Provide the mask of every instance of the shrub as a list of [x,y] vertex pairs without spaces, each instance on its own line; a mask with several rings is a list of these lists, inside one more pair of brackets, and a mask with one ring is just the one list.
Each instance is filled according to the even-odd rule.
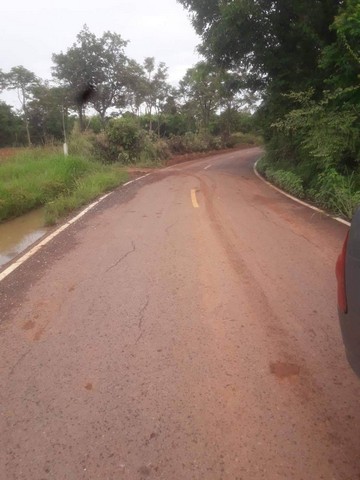
[[170,151],[167,143],[163,140],[157,138],[153,138],[149,135],[145,135],[142,149],[139,160],[142,164],[155,163],[160,163],[170,157]]
[[354,211],[360,203],[360,192],[357,186],[355,175],[353,174],[346,176],[341,175],[333,168],[329,168],[319,175],[312,189],[308,193],[309,197],[322,207],[329,209],[337,214],[345,216],[347,218],[351,219]]
[[186,148],[184,137],[179,135],[171,135],[167,142],[169,148],[171,153],[176,154],[183,154],[187,153],[187,146]]
[[289,193],[299,198],[304,198],[304,190],[302,181],[300,177],[294,173],[290,171],[280,170],[272,170],[271,168],[267,168],[265,171],[268,179],[276,185]]
[[117,158],[115,159],[121,161],[124,163],[135,162],[137,158],[139,158],[145,142],[145,131],[140,128],[137,119],[130,117],[124,117],[111,120],[108,125],[106,132],[109,142],[109,146],[112,152]]
[[69,153],[73,155],[85,157],[89,159],[93,157],[95,152],[94,151],[94,134],[91,132],[81,132],[78,123],[75,123],[74,127],[70,135],[68,143]]

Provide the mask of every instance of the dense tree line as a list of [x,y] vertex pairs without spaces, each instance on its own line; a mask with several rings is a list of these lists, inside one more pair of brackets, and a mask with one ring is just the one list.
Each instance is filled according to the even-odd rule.
[[[267,145],[267,161],[270,169],[292,172],[297,182],[308,197],[326,205],[333,204],[348,215],[355,204],[359,202],[360,176],[360,2],[356,0],[272,0],[236,0],[220,2],[216,0],[178,0],[191,14],[194,27],[202,37],[201,51],[210,63],[234,72],[242,72],[246,87],[261,94],[262,102],[257,114]],[[343,193],[342,203],[348,203],[347,207],[339,206],[339,199]]]
[[95,133],[105,129],[110,119],[128,114],[140,118],[142,127],[161,136],[182,135],[188,132],[210,131],[217,134],[229,134],[250,117],[247,113],[257,99],[246,91],[241,73],[233,73],[204,61],[189,69],[177,89],[168,83],[168,66],[152,57],[145,58],[142,64],[129,57],[126,52],[127,42],[119,34],[107,31],[98,37],[85,25],[78,35],[73,45],[64,52],[53,54],[52,81],[44,81],[22,66],[13,67],[9,72],[0,72],[0,90],[16,90],[21,108],[16,112],[2,101],[0,105],[0,146],[28,144],[43,144],[53,141],[62,141],[73,127],[76,118],[82,131],[91,128]]

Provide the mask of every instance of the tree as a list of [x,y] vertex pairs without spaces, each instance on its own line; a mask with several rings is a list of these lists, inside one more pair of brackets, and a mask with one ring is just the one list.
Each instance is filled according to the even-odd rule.
[[[126,71],[124,73],[124,96],[123,100],[122,105],[129,106],[133,114],[139,115],[141,106],[145,101],[147,90],[147,80],[145,72],[144,67],[135,61],[136,60],[129,59]],[[121,106],[117,105],[118,109]]]
[[91,102],[104,124],[107,110],[114,106],[122,105],[125,97],[125,85],[126,71],[129,61],[124,52],[127,42],[118,34],[107,31],[100,37],[96,37],[85,24],[72,47],[68,49],[66,53],[54,54],[52,58],[54,63],[53,72],[54,77],[69,88],[78,113],[82,130],[84,125],[83,120],[85,106],[87,101]]
[[[146,74],[144,102],[146,103],[146,112],[149,116],[150,120],[149,125],[149,130],[152,131],[152,113],[154,109],[157,111],[158,117],[161,112],[163,107],[166,103],[166,99],[170,91],[170,87],[167,82],[167,71],[168,69],[164,63],[160,62],[156,68],[155,57],[147,57],[144,61],[143,67]],[[158,124],[158,131],[159,129],[159,122]]]
[[18,145],[22,145],[26,140],[26,134],[23,126],[23,122],[21,118],[13,112],[12,107],[4,102],[0,100],[0,147],[4,147]]
[[354,0],[348,0],[340,10],[331,28],[336,34],[336,40],[324,49],[321,57],[320,66],[327,75],[325,82],[325,88],[320,97],[316,93],[313,88],[303,92],[293,92],[288,95],[294,106],[289,112],[276,122],[274,126],[283,133],[296,136],[299,150],[305,151],[307,158],[311,159],[311,163],[319,169],[335,168],[342,173],[356,169],[360,162],[360,111],[359,107],[360,97],[360,4]]
[[0,93],[4,90],[6,89],[6,75],[0,68]]
[[[341,6],[345,5],[344,0],[300,0],[293,2],[286,0],[236,0],[219,2],[215,0],[179,0],[192,14],[193,23],[197,31],[202,37],[201,52],[212,62],[232,71],[239,69],[246,72],[246,86],[253,90],[261,92],[263,101],[257,118],[261,121],[264,137],[267,143],[271,142],[268,152],[274,160],[280,157],[285,161],[290,157],[295,165],[300,158],[299,139],[296,134],[285,134],[274,128],[272,124],[277,123],[297,106],[291,93],[305,92],[312,88],[314,101],[320,101],[328,80],[326,70],[319,66],[324,50],[336,41],[336,31],[330,27]],[[357,5],[358,0],[347,0]]]
[[[325,48],[321,60],[321,66],[325,71],[327,75],[326,83],[333,88],[351,88],[360,86],[360,5],[357,0],[348,0],[344,6],[342,7],[331,28],[336,34],[336,38],[334,42]],[[358,104],[360,100],[360,89],[356,88],[357,91],[353,90],[355,97],[353,102]]]
[[203,37],[202,52],[217,63],[232,69],[240,66],[247,71],[249,84],[255,88],[266,88],[272,82],[276,81],[279,88],[285,88],[289,85],[307,84],[316,81],[312,76],[317,69],[319,57],[322,49],[334,40],[334,34],[329,28],[343,0],[300,0],[292,3],[287,0],[255,0],[251,1],[237,0],[226,2],[195,0],[178,0],[193,13],[193,23],[197,31]]
[[5,74],[4,80],[5,88],[9,90],[16,90],[21,105],[27,136],[28,145],[31,146],[32,143],[30,134],[29,123],[28,103],[32,97],[34,88],[39,84],[39,80],[34,73],[21,66],[16,66],[11,69],[9,73]]
[[208,130],[211,114],[214,113],[219,105],[219,71],[214,70],[207,62],[199,62],[192,68],[188,69],[184,77],[180,82],[180,93],[183,97],[185,104],[185,110],[190,110],[190,115],[194,115],[197,120],[200,129]]
[[68,111],[71,105],[69,98],[69,93],[66,87],[52,86],[48,82],[44,82],[35,87],[33,91],[33,97],[28,106],[29,124],[32,137],[36,143],[40,143],[44,144],[51,140],[63,140],[67,130],[69,132],[68,117]]

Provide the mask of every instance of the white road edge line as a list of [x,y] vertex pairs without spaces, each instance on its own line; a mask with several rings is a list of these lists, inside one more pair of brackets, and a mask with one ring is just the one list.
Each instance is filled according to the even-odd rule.
[[351,223],[345,220],[338,217],[334,217],[325,211],[305,202],[287,193],[281,189],[275,186],[266,180],[257,170],[257,165],[260,160],[259,158],[255,163],[253,167],[255,175],[265,183],[272,188],[290,199],[300,204],[326,216],[331,218],[336,221],[340,223],[350,227]]
[[[113,191],[104,195],[84,209],[77,215],[52,233],[45,237],[43,240],[13,263],[2,272],[0,274],[0,282],[3,280],[15,270],[35,254],[43,247],[47,244],[62,232],[81,218],[87,213],[100,203],[105,199],[114,193]],[[126,183],[121,186],[123,187],[140,180],[152,174],[149,173]]]

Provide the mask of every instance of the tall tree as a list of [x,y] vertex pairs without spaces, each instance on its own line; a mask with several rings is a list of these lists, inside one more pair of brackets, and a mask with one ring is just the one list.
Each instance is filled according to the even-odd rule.
[[121,104],[122,98],[125,94],[125,75],[129,60],[126,56],[124,50],[128,42],[122,39],[121,35],[107,31],[99,38],[85,25],[77,36],[76,41],[66,53],[54,54],[52,58],[55,65],[53,69],[53,75],[71,90],[74,103],[78,112],[81,128],[83,128],[83,119],[86,101],[90,101],[95,109],[99,114],[104,123],[107,111],[113,106]]
[[209,60],[230,70],[243,69],[247,75],[247,86],[256,91],[261,91],[263,100],[259,117],[262,123],[265,140],[272,141],[272,151],[278,155],[280,151],[285,155],[295,157],[298,144],[295,138],[278,133],[272,125],[294,108],[294,99],[289,94],[313,89],[314,98],[320,99],[325,86],[326,74],[324,69],[318,67],[324,48],[336,41],[336,32],[329,28],[345,0],[300,0],[292,2],[288,0],[235,0],[229,1],[205,0],[179,0],[192,14],[192,21],[197,31],[202,37],[201,51]]
[[34,88],[39,84],[39,80],[34,73],[21,66],[16,66],[11,69],[9,73],[5,74],[4,81],[6,90],[16,90],[21,106],[26,130],[28,145],[31,146],[31,138],[29,126],[29,119],[28,104],[32,97]]
[[162,108],[165,103],[170,90],[170,87],[166,80],[168,76],[167,71],[168,69],[164,62],[160,62],[156,68],[155,57],[146,57],[143,66],[146,75],[145,90],[145,94],[144,98],[146,105],[146,110],[150,117],[150,122],[149,129],[152,130],[152,115],[154,109],[159,114]]
[[46,143],[51,140],[63,140],[66,134],[68,119],[68,111],[71,104],[69,100],[69,93],[65,87],[51,86],[48,82],[44,82],[35,87],[33,91],[33,97],[28,106],[29,124],[32,137],[36,143]]
[[147,77],[143,66],[134,60],[130,59],[129,60],[126,71],[124,73],[124,82],[125,86],[124,91],[124,96],[120,105],[116,104],[116,108],[120,108],[124,106],[130,107],[132,113],[139,115],[142,104],[144,104],[147,91]]
[[203,41],[201,49],[206,56],[227,67],[244,67],[248,72],[248,78],[254,88],[265,87],[275,80],[278,88],[282,89],[294,84],[298,85],[317,81],[314,78],[322,48],[334,40],[334,33],[329,28],[343,0],[300,0],[292,3],[287,0],[255,0],[251,1],[239,0],[220,2],[216,0],[177,0],[193,13],[193,23],[198,33],[202,35]]
[[204,62],[200,62],[192,68],[188,69],[184,77],[180,82],[180,93],[183,97],[187,109],[193,110],[193,114],[197,119],[200,130],[201,129],[207,130],[209,126],[211,115],[217,108],[219,104],[219,71],[212,68],[209,63]]
[[26,136],[24,128],[22,119],[14,112],[11,106],[0,100],[0,147],[15,146],[22,145],[26,140]]

